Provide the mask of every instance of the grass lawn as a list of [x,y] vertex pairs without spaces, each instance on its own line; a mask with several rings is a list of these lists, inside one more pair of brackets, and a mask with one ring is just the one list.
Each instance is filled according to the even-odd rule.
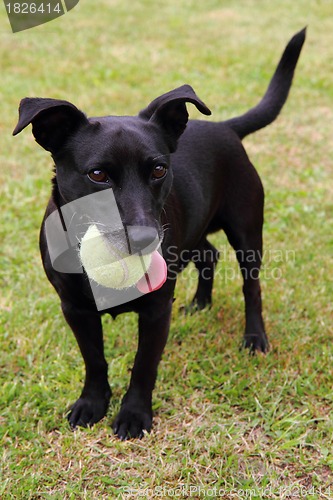
[[[1,499],[202,498],[333,498],[333,350],[332,346],[333,292],[333,70],[333,21],[331,0],[305,0],[272,2],[268,0],[208,0],[199,3],[192,0],[141,1],[99,0],[79,3],[70,13],[45,25],[12,35],[4,7],[0,7],[1,101],[0,142],[0,242],[0,495]],[[61,315],[58,298],[44,276],[38,250],[38,230],[49,194],[52,162],[47,153],[35,144],[29,129],[15,139],[10,135],[16,123],[18,103],[23,96],[55,97],[70,100],[89,115],[135,114],[160,93],[189,82],[212,111],[214,121],[237,115],[255,104],[263,94],[288,39],[307,24],[308,33],[289,100],[277,122],[245,140],[246,147],[264,182],[266,197],[264,237],[266,251],[262,276],[264,316],[271,345],[269,354],[251,357],[239,348],[244,325],[240,276],[223,233],[211,238],[222,253],[215,283],[213,308],[187,317],[178,310],[189,300],[196,286],[192,267],[179,278],[169,341],[160,368],[154,399],[154,430],[141,441],[120,442],[113,436],[110,426],[128,382],[136,345],[136,316],[126,314],[113,322],[105,317],[106,347],[113,397],[107,418],[91,429],[71,432],[63,415],[79,395],[84,377],[83,363],[73,336]],[[191,117],[199,117],[193,106],[189,106]]]

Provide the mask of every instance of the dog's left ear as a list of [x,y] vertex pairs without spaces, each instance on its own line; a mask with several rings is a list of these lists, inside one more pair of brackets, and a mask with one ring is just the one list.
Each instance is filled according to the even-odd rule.
[[191,86],[187,85],[182,86],[160,96],[151,102],[148,107],[139,113],[140,118],[158,123],[167,133],[170,143],[171,151],[175,151],[177,141],[180,136],[185,130],[188,120],[188,113],[186,107],[186,102],[189,102],[195,105],[200,112],[206,115],[210,115],[212,113],[209,109],[197,96]]
[[27,125],[32,124],[32,131],[37,143],[45,149],[53,154],[57,152],[66,142],[69,137],[79,126],[89,123],[86,115],[70,102],[62,100],[46,98],[25,98],[21,100],[19,111],[19,120],[17,125],[12,134],[16,135],[24,129]]

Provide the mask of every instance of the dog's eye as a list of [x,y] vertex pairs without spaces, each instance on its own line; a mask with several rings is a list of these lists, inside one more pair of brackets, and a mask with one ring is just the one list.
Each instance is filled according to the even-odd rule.
[[158,165],[154,167],[152,174],[152,179],[154,180],[158,180],[164,178],[167,173],[167,169],[165,166],[161,165]]
[[98,183],[105,183],[109,182],[109,178],[107,174],[107,173],[101,170],[96,169],[91,171],[88,174],[88,178],[92,181]]

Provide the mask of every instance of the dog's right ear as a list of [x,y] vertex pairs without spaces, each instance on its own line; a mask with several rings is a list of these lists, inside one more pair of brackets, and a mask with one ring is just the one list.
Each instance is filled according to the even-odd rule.
[[53,154],[57,152],[65,143],[71,134],[81,125],[85,123],[89,123],[87,117],[71,103],[63,100],[44,98],[23,98],[19,107],[19,120],[17,125],[13,132],[13,136],[19,134],[27,125],[32,124],[32,131],[37,143]]
[[206,115],[210,115],[211,111],[198,97],[190,85],[183,85],[158,97],[150,103],[148,107],[139,113],[139,117],[146,120],[157,123],[165,131],[169,141],[169,146],[172,153],[176,148],[177,141],[185,129],[187,124],[189,115],[186,107],[186,103],[193,103],[199,111]]

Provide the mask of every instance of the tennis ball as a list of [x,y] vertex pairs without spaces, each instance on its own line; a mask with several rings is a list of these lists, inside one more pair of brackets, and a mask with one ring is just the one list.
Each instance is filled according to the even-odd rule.
[[136,285],[145,274],[150,266],[152,254],[142,255],[135,254],[135,255],[124,254],[114,246],[101,234],[96,225],[91,225],[81,240],[81,245],[79,254],[81,262],[89,278],[98,284],[108,288],[123,289]]

